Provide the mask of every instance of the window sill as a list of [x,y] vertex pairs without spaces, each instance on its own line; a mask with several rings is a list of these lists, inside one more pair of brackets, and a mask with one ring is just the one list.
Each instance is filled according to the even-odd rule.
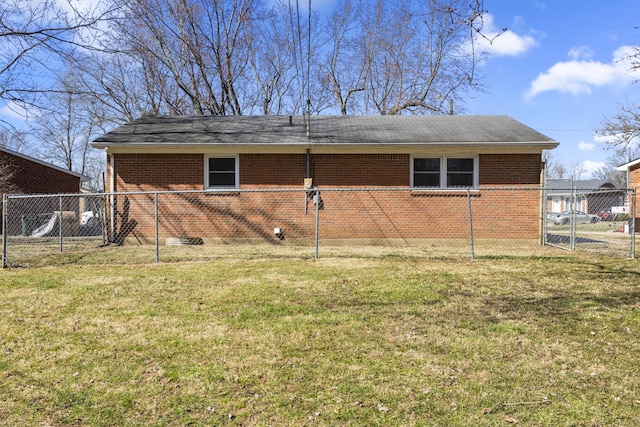
[[436,188],[411,188],[410,191],[411,196],[416,197],[434,196],[455,197],[466,197],[468,194],[473,197],[480,197],[480,190],[477,188],[473,188],[469,189],[465,188],[456,189]]
[[205,189],[205,195],[208,196],[229,197],[232,196],[239,196],[240,192],[236,189],[223,189],[207,188],[209,189]]

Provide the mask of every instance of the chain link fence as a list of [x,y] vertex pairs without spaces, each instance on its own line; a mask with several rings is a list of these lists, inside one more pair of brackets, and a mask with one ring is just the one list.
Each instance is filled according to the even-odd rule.
[[635,191],[630,189],[609,189],[601,188],[595,189],[577,188],[573,187],[564,190],[554,189],[545,189],[546,208],[547,212],[545,224],[544,244],[571,251],[576,250],[623,255],[628,251],[628,256],[635,257],[635,222],[631,219],[636,217],[635,206]]
[[280,189],[217,191],[180,191],[100,194],[28,195],[5,195],[3,202],[3,267],[46,264],[53,256],[65,253],[64,262],[72,262],[80,257],[113,258],[119,250],[128,262],[155,262],[241,256],[276,256],[281,257],[380,256],[409,255],[435,258],[452,256],[468,258],[547,254],[551,252],[582,250],[613,256],[631,257],[635,256],[634,221],[635,192],[631,190],[572,189],[564,192],[539,187],[497,188],[493,187],[454,191],[418,190],[410,188]]

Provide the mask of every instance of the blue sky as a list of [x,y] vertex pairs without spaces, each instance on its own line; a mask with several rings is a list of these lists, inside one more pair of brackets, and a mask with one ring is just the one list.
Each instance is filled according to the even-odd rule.
[[[561,145],[553,152],[554,161],[564,164],[569,172],[575,164],[584,172],[577,178],[588,179],[593,171],[601,167],[612,153],[606,150],[604,142],[595,139],[594,132],[606,117],[615,114],[619,105],[631,101],[640,102],[640,83],[632,84],[634,77],[628,71],[628,64],[622,59],[630,47],[640,43],[640,0],[483,0],[489,15],[485,21],[485,30],[490,35],[504,28],[509,28],[489,47],[494,54],[479,69],[485,88],[484,93],[477,93],[465,104],[466,114],[506,114],[558,141]],[[312,0],[312,8],[325,12],[336,0]],[[306,6],[308,1],[300,0],[301,5]],[[640,81],[640,73],[636,73],[635,79]]]
[[581,164],[584,172],[581,178],[590,178],[590,172],[601,166],[612,153],[606,150],[604,142],[595,138],[594,133],[605,117],[615,114],[619,105],[640,100],[640,83],[632,84],[633,79],[640,79],[640,72],[632,77],[624,60],[628,47],[640,44],[640,4],[639,0],[516,0],[485,0],[485,8],[489,11],[494,28],[508,27],[509,31],[503,40],[497,39],[494,48],[495,53],[483,66],[481,71],[485,76],[486,93],[478,94],[467,106],[469,114],[507,114],[561,143],[554,153],[555,160],[562,163],[570,170],[573,165]]
[[[605,117],[614,114],[621,103],[640,101],[640,83],[632,84],[633,79],[623,58],[628,47],[640,45],[640,0],[484,0],[485,8],[490,12],[484,24],[487,34],[505,27],[509,30],[496,39],[490,48],[494,53],[478,70],[484,77],[485,92],[475,94],[465,105],[467,114],[507,114],[561,143],[553,156],[555,161],[564,164],[570,171],[573,165],[581,165],[583,179],[590,178],[590,172],[602,166],[611,153],[605,150],[605,144],[594,137],[594,130],[598,128]],[[336,0],[312,0],[312,8],[321,12],[329,9]],[[0,108],[0,118],[12,120],[18,119],[6,108]],[[88,7],[98,4],[100,0],[75,0]],[[300,0],[300,6],[305,8],[309,0]],[[640,72],[634,77],[640,80]]]

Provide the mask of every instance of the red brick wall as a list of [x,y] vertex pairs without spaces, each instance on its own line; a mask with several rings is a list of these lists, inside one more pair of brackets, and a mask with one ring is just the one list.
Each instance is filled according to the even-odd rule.
[[[417,193],[408,190],[346,191],[325,190],[321,192],[322,207],[319,213],[319,227],[321,239],[468,239],[469,233],[468,201],[466,192],[445,195],[433,193]],[[315,204],[310,200],[305,203],[305,192],[276,192],[182,193],[160,194],[158,198],[159,238],[176,237],[263,240],[274,240],[273,228],[281,228],[288,240],[313,239],[315,232]],[[539,235],[539,192],[527,190],[493,190],[487,189],[473,194],[471,198],[474,237],[501,239],[537,239]],[[149,242],[154,240],[155,226],[154,196],[146,194],[118,196],[116,217],[117,229],[132,229],[136,238]]]
[[13,183],[18,189],[17,193],[32,194],[48,194],[71,193],[78,193],[80,189],[80,178],[56,169],[29,160],[22,157],[13,155],[9,153],[0,152],[0,157],[3,163],[8,165],[13,172]]
[[[117,180],[115,191],[200,190],[204,188],[204,156],[200,154],[115,154]],[[405,187],[410,185],[410,156],[403,154],[372,154],[356,155],[320,154],[310,156],[310,171],[316,185],[320,187]],[[240,188],[287,187],[301,187],[306,174],[307,162],[305,154],[242,154],[240,158]],[[539,185],[542,160],[540,154],[525,154],[493,155],[485,154],[479,156],[480,186],[490,186]]]
[[[351,155],[327,154],[312,154],[309,159],[309,170],[315,186],[324,187],[409,186],[409,155],[381,154]],[[301,187],[306,176],[307,164],[307,158],[306,154],[292,155],[260,154],[240,155],[240,181],[241,187],[249,186],[254,187]]]
[[328,154],[312,155],[312,165],[311,172],[315,184],[320,187],[405,187],[410,185],[410,155],[384,154],[344,155]]
[[484,154],[479,156],[480,185],[494,185],[507,186],[523,184],[524,185],[538,185],[540,182],[542,163],[540,154]]
[[[322,189],[323,208],[320,214],[323,239],[376,238],[400,239],[423,238],[467,238],[469,233],[467,191],[451,193],[432,191],[393,191],[343,192],[329,191],[330,187],[408,187],[410,182],[410,156],[389,154],[375,155],[312,155],[310,166],[315,185]],[[288,238],[312,239],[315,231],[315,204],[305,200],[304,192],[270,192],[264,193],[218,192],[203,194],[181,194],[159,197],[160,237],[201,237],[273,239],[273,227],[281,227]],[[115,154],[116,191],[202,190],[204,177],[204,155]],[[474,222],[474,236],[480,238],[537,238],[539,234],[540,192],[531,190],[495,190],[474,191],[471,204]],[[306,155],[240,154],[240,189],[267,188],[301,188],[306,174]],[[541,162],[540,155],[481,155],[479,161],[481,186],[534,187],[539,184]],[[132,196],[118,198],[117,222],[133,224],[136,237],[152,239],[154,235],[154,199],[148,195]]]
[[285,154],[281,155],[271,154],[242,154],[239,159],[240,177],[240,182],[241,188],[248,186],[253,188],[258,187],[302,187],[306,172],[306,154]]
[[[13,175],[12,182],[15,187],[11,192],[25,194],[77,194],[80,190],[80,178],[65,172],[13,154],[0,151],[0,164],[9,168]],[[76,218],[79,218],[79,206],[77,197],[43,198],[36,203],[28,199],[14,199],[10,204],[12,212],[21,212],[32,215],[43,214],[49,214],[60,209],[76,212]],[[22,214],[18,215],[9,215],[6,232],[11,235],[20,235],[22,231]]]
[[629,176],[629,184],[628,184],[630,188],[636,188],[636,189],[640,188],[640,164],[638,164],[630,168],[628,178]]
[[[628,175],[629,180],[628,184],[630,188],[636,189],[636,195],[640,187],[640,164],[637,164],[631,168]],[[640,233],[640,213],[638,208],[636,205],[636,215],[634,227],[635,227],[635,231]],[[633,205],[632,207],[633,200],[629,200],[631,212],[633,212]]]
[[119,192],[130,191],[158,191],[204,189],[204,156],[200,154],[141,154],[114,154],[116,172],[115,191]]

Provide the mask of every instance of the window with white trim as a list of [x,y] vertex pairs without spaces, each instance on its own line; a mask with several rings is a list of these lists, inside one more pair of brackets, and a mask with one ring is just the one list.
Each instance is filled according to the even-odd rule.
[[411,167],[411,186],[418,188],[474,188],[478,186],[478,162],[476,157],[413,157]]
[[205,159],[205,189],[235,189],[239,188],[239,160],[238,156],[207,156]]

